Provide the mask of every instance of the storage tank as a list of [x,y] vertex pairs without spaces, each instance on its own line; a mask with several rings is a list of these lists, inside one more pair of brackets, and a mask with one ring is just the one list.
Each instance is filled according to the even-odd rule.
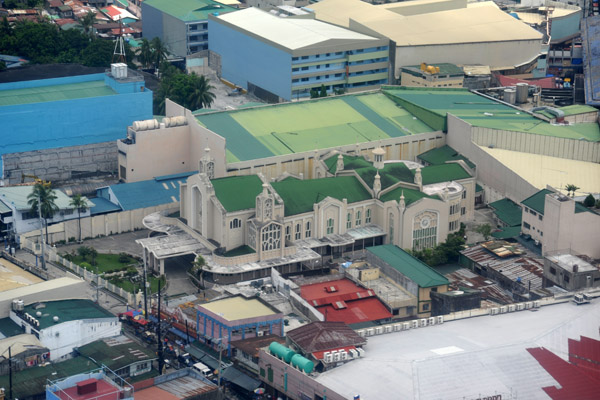
[[513,106],[516,102],[516,90],[511,88],[506,88],[504,91],[504,98],[503,98],[506,103],[513,104]]
[[159,125],[157,120],[155,119],[149,119],[151,120],[134,121],[133,123],[133,127],[135,131],[142,131],[147,130],[154,129],[158,128]]
[[313,362],[298,354],[295,354],[291,359],[291,365],[303,371],[308,374],[312,372],[314,368],[314,364]]
[[517,83],[516,88],[516,100],[518,104],[523,104],[527,102],[529,85],[526,83]]
[[289,363],[296,354],[293,350],[277,342],[272,342],[269,346],[270,352],[275,356],[281,359],[287,363]]

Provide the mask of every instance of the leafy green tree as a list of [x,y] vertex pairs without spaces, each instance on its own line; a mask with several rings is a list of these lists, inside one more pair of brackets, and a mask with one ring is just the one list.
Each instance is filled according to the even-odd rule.
[[479,225],[475,230],[478,233],[482,235],[483,235],[485,240],[488,240],[491,235],[492,231],[492,229],[491,225],[486,223],[486,224]]
[[70,205],[74,207],[77,211],[78,215],[78,230],[79,242],[81,242],[81,212],[88,208],[88,204],[85,198],[80,194],[75,194],[71,199]]
[[320,92],[319,97],[327,97],[327,92],[325,87],[323,83],[320,88]]
[[203,75],[198,76],[194,72],[190,75],[188,75],[188,83],[190,86],[190,90],[185,100],[186,108],[193,110],[204,108],[209,108],[215,99],[215,95],[211,90],[215,88],[209,84],[210,80]]
[[110,41],[100,40],[95,40],[90,42],[88,46],[81,52],[81,61],[83,65],[94,67],[107,67],[110,65],[114,49],[114,43]]
[[85,246],[81,246],[77,248],[77,252],[80,257],[85,261],[87,260],[87,256],[91,255],[90,254],[90,247]]
[[209,84],[209,80],[204,76],[199,76],[194,73],[187,75],[175,67],[163,63],[161,67],[161,83],[154,99],[154,112],[158,115],[163,115],[165,111],[165,99],[168,98],[180,105],[193,111],[201,108],[210,107],[215,98],[214,93],[210,90],[214,88]]
[[587,207],[592,207],[595,205],[596,201],[596,200],[592,194],[589,194],[584,200],[583,205]]
[[147,38],[143,38],[140,45],[140,49],[137,57],[139,61],[143,68],[148,68],[153,62],[153,52],[152,47]]
[[159,69],[162,62],[167,60],[168,55],[170,54],[166,46],[159,37],[154,37],[151,41],[152,55],[153,55],[152,59],[155,69]]
[[97,250],[93,247],[89,247],[88,249],[90,257],[91,257],[91,265],[93,266],[97,265],[96,259],[98,255],[98,254]]
[[47,220],[53,217],[54,213],[58,210],[58,206],[55,204],[57,197],[54,190],[49,185],[42,182],[39,182],[34,185],[31,193],[27,196],[28,204],[30,207],[32,213],[37,214],[39,209],[41,212],[41,216],[44,220],[46,235],[46,242],[48,242],[48,225]]
[[86,34],[93,38],[94,37],[93,32],[93,25],[97,22],[96,18],[96,14],[95,12],[90,10],[86,15],[79,19],[79,24],[83,29]]
[[311,88],[310,91],[310,97],[311,99],[318,98],[320,97],[319,92],[316,88]]

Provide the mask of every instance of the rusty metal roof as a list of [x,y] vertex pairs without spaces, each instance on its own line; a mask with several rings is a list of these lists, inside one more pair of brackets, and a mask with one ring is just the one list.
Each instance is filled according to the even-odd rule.
[[466,268],[462,268],[445,275],[451,283],[450,286],[456,289],[465,288],[482,291],[482,300],[488,300],[503,304],[510,304],[514,302],[510,294],[496,283],[490,279],[484,277],[473,272]]
[[356,332],[343,322],[314,322],[287,332],[288,338],[298,345],[304,352],[309,353],[339,348],[347,346],[361,346],[367,343],[366,339],[358,335]]

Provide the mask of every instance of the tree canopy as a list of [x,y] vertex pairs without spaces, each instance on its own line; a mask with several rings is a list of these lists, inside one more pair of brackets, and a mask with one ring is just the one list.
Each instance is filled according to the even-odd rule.
[[154,104],[154,113],[158,115],[163,115],[165,111],[165,99],[168,98],[180,105],[193,111],[202,108],[210,107],[214,101],[215,95],[211,90],[215,88],[209,84],[209,79],[202,75],[191,74],[187,74],[181,71],[177,68],[164,62],[161,68],[161,83],[155,95]]
[[[48,21],[42,20],[38,22],[20,21],[11,27],[4,19],[0,23],[0,54],[6,54],[24,57],[34,64],[63,63],[79,63],[87,66],[104,67],[110,67],[115,42],[108,40],[94,39],[80,29],[61,30],[58,26]],[[134,56],[132,51],[127,43],[125,43],[128,63],[131,68],[136,68],[131,62]]]

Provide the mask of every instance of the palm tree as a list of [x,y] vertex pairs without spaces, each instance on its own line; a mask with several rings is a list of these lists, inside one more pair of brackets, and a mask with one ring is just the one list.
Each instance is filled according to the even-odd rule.
[[48,226],[47,219],[52,218],[55,212],[59,210],[59,209],[55,202],[57,199],[55,192],[49,185],[42,182],[39,182],[34,185],[32,192],[27,196],[28,204],[31,208],[31,212],[37,214],[39,208],[41,211],[41,216],[44,220],[46,235],[46,242],[48,242]]
[[79,243],[81,243],[81,211],[85,211],[85,210],[88,206],[87,200],[81,194],[77,194],[73,196],[71,200],[70,205],[77,209],[78,215],[78,223]]
[[572,196],[570,197],[574,197],[576,191],[580,189],[580,188],[573,184],[567,184],[565,188],[566,191],[567,189],[567,194],[570,195]]
[[191,81],[193,85],[186,101],[187,108],[191,110],[195,110],[203,108],[209,108],[214,101],[216,95],[211,90],[215,88],[209,84],[210,80],[203,75],[199,76],[192,72],[191,77],[192,77]]
[[154,37],[151,42],[152,54],[152,61],[154,65],[156,70],[158,70],[162,62],[166,60],[168,55],[170,54],[166,46],[159,37]]
[[150,42],[144,37],[141,42],[140,49],[138,56],[138,59],[141,64],[143,68],[148,68],[148,66],[152,64],[153,60],[153,50]]
[[90,34],[91,37],[93,37],[93,26],[96,21],[96,16],[95,12],[91,11],[90,11],[85,15],[79,19],[79,24],[84,30],[86,34]]

